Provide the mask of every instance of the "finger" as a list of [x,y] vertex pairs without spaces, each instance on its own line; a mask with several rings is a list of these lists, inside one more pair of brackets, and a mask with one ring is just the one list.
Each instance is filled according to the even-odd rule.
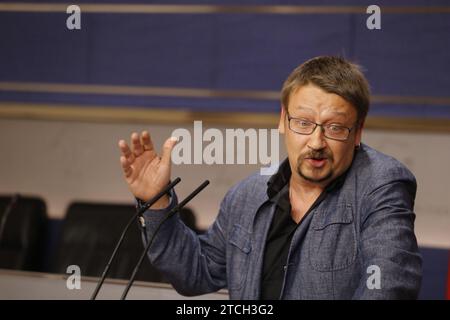
[[120,140],[118,144],[122,154],[130,163],[131,164],[134,160],[134,156],[126,142],[124,140]]
[[131,164],[127,159],[125,156],[121,156],[120,159],[121,165],[123,169],[126,169],[130,167],[131,165]]
[[176,137],[169,137],[171,138],[167,139],[163,146],[162,152],[162,156],[161,161],[163,164],[170,165],[171,155],[171,153],[175,145],[178,141],[178,138]]
[[141,141],[144,151],[150,150],[150,151],[154,149],[152,141],[150,135],[147,131],[143,131],[141,137]]
[[128,162],[126,157],[121,155],[120,160],[123,171],[125,175],[125,177],[129,177],[132,173],[132,169],[129,162]]
[[135,132],[136,133],[133,133],[131,137],[132,145],[132,151],[134,155],[138,157],[139,156],[143,153],[143,148],[141,143],[139,134]]

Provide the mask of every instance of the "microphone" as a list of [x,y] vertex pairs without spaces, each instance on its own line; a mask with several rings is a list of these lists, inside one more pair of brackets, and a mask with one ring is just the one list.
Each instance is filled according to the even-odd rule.
[[181,181],[181,180],[178,176],[174,181],[169,184],[160,192],[148,201],[144,203],[144,204],[138,211],[129,221],[123,231],[104,270],[100,279],[91,297],[91,300],[95,300],[98,294],[98,293],[104,282],[111,265],[116,256],[119,249],[123,242],[125,235],[128,231],[133,222],[145,212],[151,206],[163,196],[171,189]]
[[10,214],[18,202],[20,197],[20,195],[18,194],[14,194],[11,199],[6,208],[3,214],[0,224],[0,244],[4,234],[4,230],[6,223],[7,220]]
[[126,299],[126,297],[132,285],[146,255],[151,246],[156,235],[163,223],[165,222],[174,215],[200,192],[210,183],[208,180],[206,180],[190,194],[181,202],[172,209],[170,211],[166,217],[159,223],[156,229],[141,255],[139,260],[137,264],[127,285],[122,294],[121,299],[122,300]]

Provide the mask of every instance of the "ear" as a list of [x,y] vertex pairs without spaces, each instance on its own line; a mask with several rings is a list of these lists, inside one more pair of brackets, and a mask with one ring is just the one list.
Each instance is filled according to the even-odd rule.
[[285,122],[286,114],[285,109],[283,105],[281,105],[280,119],[279,120],[278,130],[280,134],[284,134],[285,132]]

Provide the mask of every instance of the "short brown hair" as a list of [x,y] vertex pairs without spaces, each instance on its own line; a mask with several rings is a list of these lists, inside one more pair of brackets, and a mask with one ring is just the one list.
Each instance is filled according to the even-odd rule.
[[355,107],[358,115],[358,124],[361,125],[364,121],[368,112],[370,103],[370,92],[368,83],[359,66],[340,57],[328,56],[319,56],[305,62],[296,68],[288,77],[283,85],[281,95],[281,102],[284,108],[287,110],[291,93],[298,89],[299,87],[310,84],[316,85],[327,92],[337,94]]

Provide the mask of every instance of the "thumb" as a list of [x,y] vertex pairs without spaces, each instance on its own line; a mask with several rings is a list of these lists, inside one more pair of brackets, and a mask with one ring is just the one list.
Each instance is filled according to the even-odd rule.
[[166,140],[163,146],[162,153],[162,157],[161,162],[169,166],[170,164],[171,157],[171,153],[175,145],[178,141],[178,138],[176,137],[170,137],[170,138]]

